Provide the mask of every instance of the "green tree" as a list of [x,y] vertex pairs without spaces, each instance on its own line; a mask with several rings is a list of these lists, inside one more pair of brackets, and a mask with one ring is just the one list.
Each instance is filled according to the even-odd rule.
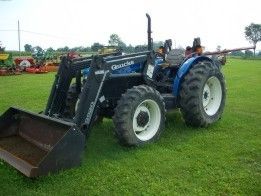
[[108,41],[109,45],[116,46],[120,46],[118,45],[122,42],[120,37],[116,34],[112,34],[111,33],[110,38]]
[[65,46],[63,49],[64,52],[67,52],[71,49],[67,46]]
[[[250,43],[253,43],[254,45],[254,47],[256,47],[256,45],[260,40],[261,42],[261,24],[257,24],[251,23],[249,26],[245,27],[245,35],[246,39],[250,41]],[[255,54],[255,49],[254,50],[254,56]]]
[[39,54],[44,52],[44,51],[40,46],[36,46],[32,48],[32,51],[36,52],[34,53],[39,53]]
[[97,42],[96,42],[91,46],[91,50],[95,52],[96,52],[103,47],[103,45]]
[[243,57],[245,55],[244,52],[240,51],[232,51],[230,55],[233,56],[239,56]]
[[60,52],[67,52],[71,49],[67,46],[66,46],[62,48],[58,48],[57,51]]
[[245,56],[243,57],[248,58],[255,56],[254,55],[254,53],[252,51],[248,50],[245,51]]
[[159,47],[164,46],[164,42],[162,41],[155,41],[154,43],[153,41],[153,46],[154,50],[160,49],[159,48]]
[[115,34],[111,34],[110,37],[110,39],[108,41],[109,45],[113,46],[117,46],[121,48],[124,52],[128,52],[129,49],[128,49],[127,45],[123,42],[119,36],[120,35]]
[[71,48],[71,51],[80,52],[82,48],[81,45],[79,48],[78,46],[76,47]]
[[140,52],[148,50],[147,49],[147,45],[136,45],[134,49],[135,52]]
[[33,49],[32,45],[28,44],[25,44],[24,47],[25,52],[32,52],[33,50]]
[[82,52],[91,52],[91,50],[92,52],[91,47],[87,46],[88,47],[84,47]]
[[135,48],[130,44],[126,47],[126,52],[129,53],[134,53],[135,52]]
[[55,50],[51,47],[50,47],[46,49],[46,52],[51,52],[52,54]]

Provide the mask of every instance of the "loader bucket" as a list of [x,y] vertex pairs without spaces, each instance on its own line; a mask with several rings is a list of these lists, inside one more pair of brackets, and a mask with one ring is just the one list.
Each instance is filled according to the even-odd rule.
[[50,172],[55,172],[59,170],[73,167],[80,164],[81,158],[85,143],[85,136],[71,123],[56,119],[43,115],[33,113],[16,108],[10,107],[0,118],[0,159],[2,159],[14,167],[28,177],[36,177],[42,175],[46,175]]

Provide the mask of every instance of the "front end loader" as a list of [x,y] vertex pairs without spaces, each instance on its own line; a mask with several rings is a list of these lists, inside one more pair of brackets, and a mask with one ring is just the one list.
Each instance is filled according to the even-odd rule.
[[115,134],[120,144],[131,146],[139,146],[158,140],[164,128],[166,111],[171,109],[180,108],[186,124],[196,127],[202,127],[210,125],[220,119],[225,106],[226,90],[224,78],[219,66],[211,59],[206,56],[195,53],[188,58],[179,49],[171,49],[171,40],[167,42],[164,55],[153,51],[153,44],[151,34],[151,19],[147,13],[148,23],[148,47],[146,51],[130,54],[115,56],[111,55],[105,56],[82,57],[71,59],[67,56],[63,57],[54,81],[45,110],[42,115],[11,107],[0,118],[0,158],[7,162],[28,177],[35,177],[79,165],[82,157],[87,136],[95,122],[102,117],[112,118],[115,128]]
[[[105,94],[110,93],[110,97],[114,100],[123,93],[125,88],[129,88],[132,86],[141,84],[143,81],[141,73],[134,73],[127,75],[117,73],[113,74],[113,67],[124,67],[126,61],[135,63],[135,67],[142,67],[146,61],[149,51],[123,56],[112,56],[107,58],[105,63],[104,57],[100,56],[86,58],[70,59],[64,56],[53,84],[46,108],[43,114],[38,114],[26,111],[22,109],[11,107],[0,117],[0,158],[4,160],[28,177],[35,177],[57,171],[63,169],[74,167],[80,164],[82,153],[84,149],[86,137],[100,109],[108,103],[103,98]],[[80,87],[81,94],[78,109],[73,119],[68,119],[65,114],[65,109],[67,93],[73,78],[78,82],[82,78],[81,70],[89,68],[88,77],[83,87]],[[114,85],[120,81],[122,81],[123,86],[121,86],[118,92],[105,92],[110,85]]]
[[0,123],[0,157],[28,177],[35,177],[41,175],[45,175],[50,172],[54,172],[58,170],[79,165],[81,158],[81,153],[83,152],[85,140],[82,132],[75,127],[73,123],[63,121],[43,115],[33,113],[16,108],[11,107],[1,116]]

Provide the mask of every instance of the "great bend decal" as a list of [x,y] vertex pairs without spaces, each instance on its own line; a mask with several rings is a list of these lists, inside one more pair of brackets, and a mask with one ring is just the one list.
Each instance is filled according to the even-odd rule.
[[124,67],[130,66],[130,65],[134,64],[134,62],[132,59],[131,61],[127,61],[123,63],[119,64],[115,65],[117,64],[111,66],[111,69],[114,70],[120,69]]

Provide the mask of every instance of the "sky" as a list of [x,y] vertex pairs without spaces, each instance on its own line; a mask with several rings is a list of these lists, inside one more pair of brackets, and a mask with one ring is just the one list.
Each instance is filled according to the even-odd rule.
[[[0,0],[0,40],[7,50],[19,50],[18,41],[17,24],[19,19],[21,32],[21,50],[24,50],[24,44],[38,45],[45,49],[49,47],[57,48],[66,46],[70,47],[83,46],[91,46],[95,41],[108,46],[109,36],[114,33],[118,34],[125,43],[135,45],[146,44],[147,40],[147,20],[144,13],[149,13],[152,19],[152,36],[155,41],[163,41],[167,39],[172,39],[175,47],[185,47],[192,44],[194,37],[200,37],[202,45],[206,47],[206,50],[215,50],[219,44],[222,49],[228,49],[242,47],[252,45],[245,39],[244,32],[244,28],[251,23],[256,23],[261,24],[261,0],[184,0],[180,1],[168,0],[74,0]],[[256,48],[261,51],[261,43],[259,43]]]

